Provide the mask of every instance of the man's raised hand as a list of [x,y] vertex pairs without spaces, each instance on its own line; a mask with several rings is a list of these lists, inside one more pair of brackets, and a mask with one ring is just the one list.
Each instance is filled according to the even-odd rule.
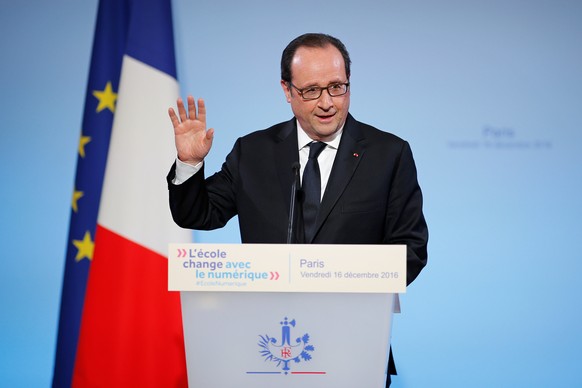
[[198,110],[192,96],[188,96],[187,100],[188,108],[187,112],[181,98],[177,99],[178,116],[173,108],[169,108],[168,112],[174,128],[175,142],[178,159],[183,162],[194,165],[203,161],[211,148],[214,134],[214,129],[211,128],[206,131],[206,111],[203,99],[198,99]]

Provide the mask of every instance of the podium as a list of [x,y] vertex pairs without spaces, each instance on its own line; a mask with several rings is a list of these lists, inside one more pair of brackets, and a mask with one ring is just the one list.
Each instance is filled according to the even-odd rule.
[[181,291],[182,310],[188,379],[190,388],[270,387],[340,388],[385,387],[393,312],[398,307],[397,295],[406,291],[406,246],[234,244],[171,244],[169,260],[169,289]]

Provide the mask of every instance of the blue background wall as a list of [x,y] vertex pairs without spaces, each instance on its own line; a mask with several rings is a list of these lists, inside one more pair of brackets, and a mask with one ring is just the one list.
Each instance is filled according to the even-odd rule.
[[[582,378],[579,372],[582,344],[581,272],[582,166],[582,2],[562,0],[416,1],[313,1],[275,2],[266,0],[201,2],[174,0],[177,60],[182,91],[206,98],[209,124],[216,128],[216,139],[207,170],[217,170],[237,136],[292,117],[280,88],[278,65],[281,51],[292,38],[306,31],[324,31],[342,39],[352,54],[352,112],[356,118],[405,137],[412,145],[426,202],[425,209],[431,233],[429,265],[403,298],[403,314],[396,319],[393,338],[400,375],[395,381],[395,387],[452,387],[581,386]],[[97,1],[0,1],[0,378],[0,386],[50,386],[71,198]],[[198,242],[239,242],[236,221],[221,231],[194,234]],[[172,136],[170,122],[165,130]]]

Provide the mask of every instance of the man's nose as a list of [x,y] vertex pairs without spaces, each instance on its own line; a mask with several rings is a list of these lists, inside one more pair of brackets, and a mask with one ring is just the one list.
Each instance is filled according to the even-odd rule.
[[328,93],[330,92],[326,89],[324,90],[323,90],[321,95],[318,100],[318,106],[323,109],[327,110],[333,106],[334,102],[333,101],[333,97]]

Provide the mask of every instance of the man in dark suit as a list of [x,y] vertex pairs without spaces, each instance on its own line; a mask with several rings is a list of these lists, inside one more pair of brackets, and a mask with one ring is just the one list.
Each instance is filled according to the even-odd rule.
[[[171,107],[169,113],[174,129],[178,157],[168,176],[171,212],[176,223],[183,227],[206,230],[223,227],[233,216],[238,215],[242,242],[247,243],[282,243],[287,242],[291,187],[295,179],[293,166],[299,164],[305,193],[299,196],[298,242],[321,244],[405,244],[407,248],[407,285],[412,282],[426,264],[428,232],[422,210],[422,195],[417,180],[416,169],[411,150],[406,141],[356,120],[348,112],[350,100],[349,82],[351,61],[345,46],[336,38],[322,34],[305,34],[292,41],[283,52],[281,63],[281,85],[294,114],[293,119],[239,138],[219,172],[205,179],[203,161],[211,148],[214,131],[206,128],[205,102],[200,98],[197,108],[193,98],[188,96],[187,107],[178,99],[178,114]],[[310,155],[310,149],[316,149],[319,155]]]

